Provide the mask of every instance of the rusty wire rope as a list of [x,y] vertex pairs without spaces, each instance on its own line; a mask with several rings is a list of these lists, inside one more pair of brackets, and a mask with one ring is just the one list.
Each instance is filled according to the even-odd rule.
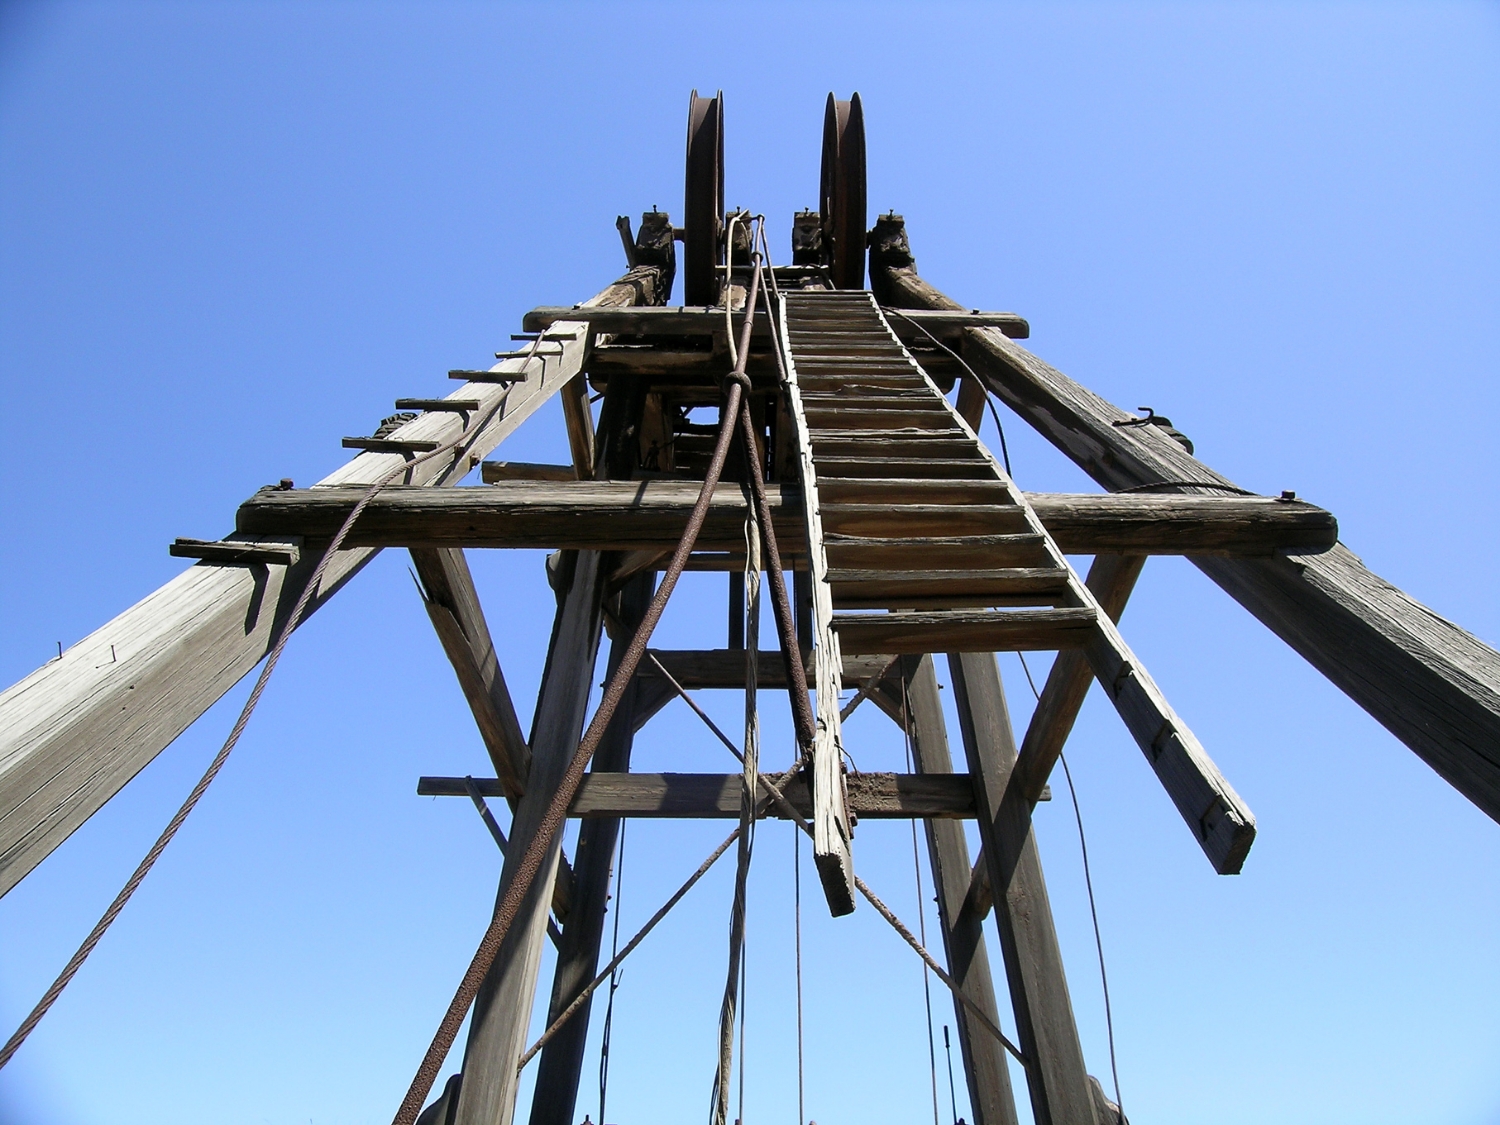
[[[486,411],[476,413],[458,435],[380,475],[361,495],[319,559],[273,643],[261,671],[228,736],[192,790],[111,903],[40,1000],[0,1050],[0,1068],[5,1067],[83,965],[217,777],[241,737],[295,629],[319,585],[324,573],[363,511],[382,489],[419,465],[456,450],[488,424],[509,398],[508,387]],[[542,339],[539,335],[521,361],[523,365],[542,355],[536,350]]]
[[661,582],[610,681],[582,739],[532,838],[527,842],[518,865],[394,1117],[392,1125],[413,1125],[480,987],[561,830],[586,769],[645,654],[646,647],[696,543],[725,464],[749,378],[745,371],[763,264],[757,252],[746,303],[738,361],[726,379],[726,395],[720,429],[702,487],[682,537],[667,566]]

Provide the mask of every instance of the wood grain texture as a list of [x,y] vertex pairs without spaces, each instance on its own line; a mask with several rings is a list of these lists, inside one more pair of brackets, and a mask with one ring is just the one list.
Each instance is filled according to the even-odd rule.
[[[1054,661],[1027,729],[1009,785],[1030,806],[1040,800],[1052,768],[1061,752],[1094,679],[1093,672],[1085,653],[1075,650],[1059,653]],[[1100,555],[1095,560],[1085,582],[1109,617],[1117,623],[1144,564],[1144,556]]]
[[[195,565],[0,695],[0,893],[6,892],[260,661],[312,572],[319,552],[307,550],[296,565]],[[563,344],[563,356],[529,367],[527,380],[510,386],[466,383],[449,396],[500,407],[452,458],[437,458],[410,471],[411,483],[430,487],[455,484],[584,366],[585,335],[580,324],[577,338]],[[400,454],[362,453],[319,483],[327,487],[366,485],[405,460]],[[353,547],[331,562],[304,616],[314,612],[374,555],[372,549]],[[461,414],[434,411],[405,424],[391,436],[441,442],[462,433]],[[656,270],[635,270],[593,298],[595,305],[655,300]]]
[[[572,1002],[597,972],[620,824],[616,817],[596,817],[580,827],[574,856],[572,904],[562,928],[548,1009],[548,1025]],[[538,1061],[529,1125],[575,1125],[574,1111],[588,1034],[590,1000],[586,1000],[576,1015],[545,1047]],[[650,706],[649,692],[636,676],[625,690],[592,762],[589,777],[627,772],[643,711]],[[654,575],[640,575],[621,591],[619,618],[628,627],[612,640],[606,667],[606,683],[614,675],[654,591]]]
[[976,790],[982,861],[987,865],[991,888],[998,888],[995,911],[1020,1047],[1034,1063],[1027,1071],[1033,1116],[1038,1125],[1092,1125],[1095,1119],[1062,959],[1028,806],[1003,805],[1008,779],[1017,754],[998,668],[993,654],[950,654],[948,664],[967,762]]
[[[518,802],[496,899],[497,905],[514,879],[523,856],[541,828],[543,818],[581,738],[602,626],[603,570],[598,552],[580,552],[569,569],[571,580],[557,612],[532,729],[532,763],[525,793]],[[559,864],[561,835],[557,833],[475,998],[465,1051],[456,1125],[511,1125],[517,1089],[517,1060],[524,1049],[545,936],[549,894]]]
[[1050,650],[1084,647],[1096,631],[1097,615],[1089,608],[1066,608],[1054,610],[914,612],[910,613],[854,613],[837,615],[833,622],[841,647],[852,655],[880,653],[979,652]]
[[[1198,567],[1487,814],[1500,821],[1500,653],[1369,571],[1357,556],[1340,544],[1316,555],[1250,559],[1194,558]],[[1209,491],[1231,484],[1155,426],[1119,426],[1131,416],[998,333],[982,330],[964,330],[963,354],[989,388],[1105,488],[1119,489],[1163,482],[1189,482]],[[961,308],[918,277],[912,265],[872,271],[872,286],[885,302],[902,307]]]
[[[948,970],[965,995],[999,1027],[1001,1023],[987,951],[983,939],[981,916],[963,912],[971,875],[968,845],[961,825],[929,819],[924,827]],[[896,720],[907,728],[915,769],[933,777],[963,777],[973,794],[973,781],[968,775],[954,774],[939,689],[931,656],[906,656],[900,662],[899,681],[903,686]],[[1006,1051],[985,1029],[972,1027],[969,1009],[955,997],[954,1018],[975,1125],[1014,1125],[1018,1121]]]
[[853,827],[849,816],[839,714],[842,670],[840,637],[831,626],[833,615],[831,592],[827,577],[829,562],[823,547],[824,534],[817,496],[815,456],[799,385],[798,338],[792,331],[806,302],[789,295],[780,299],[778,311],[787,379],[786,396],[792,423],[803,490],[804,550],[810,579],[812,684],[815,695],[816,729],[811,749],[813,798],[812,820],[814,860],[831,913],[839,917],[855,910],[854,877],[851,844]]
[[463,551],[416,549],[410,553],[424,593],[424,604],[470,708],[503,789],[503,795],[513,801],[523,794],[530,767],[530,751],[520,725]]
[[[586,776],[568,815],[580,818],[619,817],[732,819],[738,817],[742,774],[668,773],[651,774],[595,771]],[[858,817],[874,819],[972,819],[975,815],[973,788],[966,775],[948,772],[936,775],[869,772],[849,775],[847,786],[849,807]],[[417,792],[426,796],[461,796],[466,794],[464,778],[420,777]],[[802,815],[811,816],[812,804],[805,778],[800,777],[788,783],[785,794]],[[497,793],[502,789],[497,779],[475,779],[484,794]],[[784,813],[774,802],[766,809],[766,816],[785,819]]]
[[[676,546],[699,489],[691,480],[596,481],[507,479],[492,487],[436,489],[395,485],[383,491],[365,511],[350,538],[359,545],[421,547],[453,546],[629,550]],[[1336,524],[1328,513],[1312,505],[1261,497],[1028,493],[1023,494],[1061,549],[1069,553],[1103,553],[1267,555],[1279,551],[1324,550],[1336,541]],[[828,536],[863,533],[917,540],[936,530],[946,539],[1013,524],[1022,513],[979,490],[995,481],[837,477],[825,502],[842,530],[827,529]],[[264,490],[243,503],[236,518],[242,536],[330,538],[359,497],[358,489]],[[737,484],[717,487],[703,537],[704,550],[731,549],[741,541],[745,503]],[[806,543],[799,485],[767,485],[779,542],[800,553]],[[945,527],[933,524],[937,504],[977,502],[978,513]],[[986,565],[984,550],[997,552],[987,563],[995,566],[1008,541],[981,540],[976,565]],[[966,498],[963,485],[977,486]]]
[[[522,318],[525,332],[541,332],[560,322],[575,322],[585,318],[596,332],[623,335],[692,335],[727,338],[728,330],[723,309],[699,306],[597,308],[542,306],[531,310]],[[1014,313],[960,310],[914,312],[911,321],[941,337],[953,335],[965,327],[981,326],[997,328],[1016,338],[1025,338],[1029,330],[1025,319]],[[761,317],[752,329],[752,338],[771,339],[770,323]],[[737,341],[744,317],[740,315],[733,318],[733,330]],[[909,334],[920,336],[915,328]]]

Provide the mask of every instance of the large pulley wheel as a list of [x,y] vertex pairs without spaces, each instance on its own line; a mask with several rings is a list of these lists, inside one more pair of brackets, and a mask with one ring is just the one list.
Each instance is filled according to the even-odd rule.
[[710,305],[717,302],[722,261],[722,232],[724,220],[723,133],[723,100],[721,91],[713,98],[700,98],[695,89],[690,98],[687,139],[684,220],[684,303],[690,305]]
[[821,170],[820,211],[824,253],[835,287],[841,289],[864,289],[866,236],[866,172],[865,141],[861,101],[856,92],[849,101],[838,101],[831,92],[826,103]]

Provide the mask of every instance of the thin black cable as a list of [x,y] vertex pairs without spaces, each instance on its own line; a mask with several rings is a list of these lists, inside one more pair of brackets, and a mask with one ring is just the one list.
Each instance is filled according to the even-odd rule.
[[[929,1052],[930,1078],[934,1125],[939,1125],[939,1108],[929,971],[924,963],[923,968],[924,999],[926,1014],[926,1028]],[[911,819],[912,845],[920,942],[926,947],[925,922],[925,905],[922,887],[916,818]],[[908,775],[913,772],[914,768],[908,700],[907,679],[902,676],[902,700],[903,730],[905,741],[905,762]]]
[[797,1067],[798,1125],[806,1125],[804,1098],[804,1055],[802,967],[800,894],[800,846],[801,832],[794,823],[792,829],[794,845],[793,860],[794,882],[794,932],[797,1030]]
[[1008,476],[1013,476],[1004,431],[993,403],[984,382],[958,352],[946,345],[920,323],[900,310],[891,307],[881,306],[882,312],[894,313],[920,331],[935,345],[947,353],[958,362],[981,389],[985,391],[985,401],[989,408],[996,425],[1001,445],[1002,459]]
[[950,1108],[953,1125],[957,1125],[959,1119],[956,1110],[956,1091],[954,1081],[951,1047],[948,1024],[943,1026],[943,1034],[947,1064],[948,1079],[950,1088]]
[[[1062,764],[1075,815],[1083,867],[1100,971],[1112,1076],[1116,1105],[1119,1109],[1120,1117],[1124,1121],[1123,1102],[1121,1097],[1112,1014],[1112,1007],[1101,934],[1091,876],[1091,869],[1081,811],[1072,777],[1065,755],[1060,750],[1058,759]],[[1040,696],[1023,654],[1018,652],[1022,667],[1032,691],[1039,703]]]
[[[509,398],[508,388],[485,411],[477,412],[456,436],[387,470],[366,487],[320,557],[273,642],[261,670],[229,734],[202,776],[106,910],[48,989],[0,1051],[0,1069],[7,1064],[62,993],[126,905],[223,768],[247,726],[286,647],[315,593],[321,588],[321,579],[360,515],[380,491],[397,478],[424,463],[456,451],[489,424]],[[536,355],[538,336],[522,366]]]
[[[601,1038],[599,1084],[599,1125],[604,1125],[612,1032],[613,1007],[621,973],[621,968],[617,966],[611,971]],[[611,960],[612,964],[618,957],[618,942],[622,895],[627,819],[622,818],[620,822],[620,834],[615,873],[615,891],[613,907]]]

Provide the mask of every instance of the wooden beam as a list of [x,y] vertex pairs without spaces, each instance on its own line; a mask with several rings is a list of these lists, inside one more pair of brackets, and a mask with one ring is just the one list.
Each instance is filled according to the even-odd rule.
[[[1292,557],[1194,558],[1194,564],[1491,817],[1500,821],[1500,653],[1372,573],[1354,554],[1340,544],[1321,554]],[[989,330],[964,330],[963,354],[989,388],[1104,487],[1116,489],[1187,481],[1182,491],[1221,491],[1234,485],[1191,455],[1159,427],[1131,425],[1129,415],[1006,338]],[[891,229],[873,234],[871,284],[882,302],[900,307],[959,308],[917,276],[903,230]]]
[[441,643],[454,668],[500,782],[501,794],[514,801],[523,794],[530,767],[530,753],[506,684],[463,550],[449,549],[413,549],[410,554],[423,590],[424,603]]
[[[1027,729],[1010,784],[1032,806],[1038,801],[1075,721],[1094,678],[1087,656],[1076,650],[1059,653],[1053,664]],[[1145,562],[1144,556],[1100,555],[1095,560],[1085,582],[1113,621],[1118,621]]]
[[787,370],[786,402],[793,425],[799,474],[808,502],[802,505],[804,553],[810,580],[811,634],[805,640],[810,644],[816,723],[811,745],[801,749],[811,756],[813,857],[831,913],[835,916],[847,915],[855,909],[854,878],[851,845],[853,827],[847,805],[846,775],[840,730],[841,636],[833,629],[833,610],[820,507],[817,501],[817,470],[788,325],[788,298],[778,300],[779,336]]
[[[562,930],[547,1017],[549,1025],[577,996],[597,971],[620,821],[614,817],[595,816],[580,827],[575,854],[572,906]],[[574,1112],[589,1026],[589,1000],[546,1046],[539,1059],[529,1125],[574,1125]],[[627,777],[638,717],[645,694],[643,681],[635,676],[623,695],[592,762],[586,781],[615,774]],[[654,575],[643,575],[628,583],[621,595],[619,616],[631,629],[638,625],[654,590]],[[611,642],[605,681],[616,671],[632,636],[623,632]]]
[[[705,819],[732,819],[738,817],[741,774],[695,773],[667,773],[651,774],[595,771],[586,776],[568,815],[581,818],[620,817]],[[976,815],[972,785],[967,776],[950,772],[935,775],[870,772],[850,775],[847,786],[849,806],[857,817],[872,819],[972,819]],[[421,777],[418,783],[419,796],[466,796],[464,777]],[[790,801],[806,817],[813,807],[804,778],[791,781],[785,791]],[[485,796],[502,789],[497,779],[474,779]],[[775,803],[767,809],[767,816],[785,818]]]
[[[640,306],[623,309],[542,306],[534,309],[523,316],[523,329],[528,332],[543,331],[560,322],[588,321],[593,331],[615,335],[692,336],[727,338],[729,331],[723,309],[699,306],[647,307]],[[955,337],[964,327],[994,327],[1012,338],[1027,339],[1029,328],[1026,319],[1014,313],[973,311],[914,310],[901,322],[893,325],[899,333],[923,339],[922,329],[940,337]],[[769,342],[772,337],[769,318],[761,317],[753,327],[752,338]],[[737,340],[744,319],[742,314],[734,316],[733,329]]]
[[592,480],[595,475],[595,430],[589,402],[589,387],[584,375],[580,373],[569,380],[560,394],[575,476],[578,480]]
[[[609,343],[597,345],[591,352],[587,370],[590,383],[597,391],[616,377],[644,381],[651,392],[668,392],[681,403],[710,404],[718,401],[719,382],[732,366],[726,349],[710,351],[658,345]],[[947,353],[913,343],[910,347],[912,354],[945,393],[963,373],[962,365]],[[779,390],[779,371],[769,350],[753,350],[746,365],[755,395]]]
[[[961,824],[928,819],[925,829],[948,970],[965,995],[999,1027],[1000,1019],[980,917],[963,913],[970,877],[969,851]],[[930,655],[902,657],[897,680],[904,686],[897,721],[908,730],[915,768],[928,777],[963,778],[973,795],[973,782],[969,775],[954,774],[939,689]],[[954,1016],[975,1125],[1015,1125],[1017,1116],[1006,1051],[986,1030],[973,1028],[968,1007],[955,997]]]
[[486,461],[481,465],[481,481],[486,484],[515,480],[561,481],[573,481],[578,479],[574,466],[522,462]]
[[[534,836],[581,738],[602,624],[603,567],[597,552],[581,552],[563,571],[569,581],[557,614],[532,730],[532,764],[525,794],[517,805],[496,901],[498,906]],[[531,1014],[547,918],[548,894],[557,870],[562,836],[556,836],[475,999],[465,1054],[456,1125],[511,1125],[515,1106],[517,1066]]]
[[1016,752],[999,672],[993,654],[950,654],[948,664],[969,770],[975,784],[982,859],[988,867],[991,887],[998,888],[996,916],[1020,1047],[1031,1062],[1027,1074],[1034,1120],[1040,1125],[1094,1125],[1093,1103],[1028,807],[1003,806],[1006,812],[1024,811],[1024,817],[1002,818],[1003,797]]
[[[727,649],[707,650],[650,650],[651,655],[686,689],[728,689],[743,690],[745,683],[745,659],[743,651]],[[758,686],[762,688],[785,688],[787,684],[785,666],[779,651],[762,650],[757,653]],[[845,658],[842,663],[842,677],[851,682],[861,682],[878,673],[890,663],[890,656],[872,655]],[[642,663],[638,676],[649,681],[660,678],[650,659]]]
[[[451,546],[627,550],[676,547],[700,486],[691,480],[656,479],[639,481],[508,480],[493,487],[436,490],[392,485],[372,501],[350,535],[350,541],[369,546]],[[1312,505],[1262,497],[1026,493],[1026,497],[1060,548],[1068,553],[1203,554],[1264,555],[1279,551],[1322,551],[1336,541],[1336,523],[1329,513]],[[359,497],[358,489],[321,488],[261,491],[239,508],[237,530],[246,536],[330,538]],[[896,537],[920,526],[926,507],[917,498],[942,503],[942,491],[889,481],[883,515],[876,501],[882,481],[857,492],[841,479],[835,486],[838,496],[858,496],[865,529]],[[717,487],[701,543],[704,550],[730,550],[741,544],[745,502],[738,484]],[[767,487],[779,541],[798,554],[806,547],[799,486],[771,483]],[[977,565],[1000,565],[983,553]]]
[[[320,552],[305,550],[296,566],[197,564],[0,695],[0,894],[7,891],[261,660],[316,564]],[[562,342],[562,355],[528,367],[524,380],[509,386],[475,383],[460,386],[451,397],[482,402],[482,412],[504,402],[473,435],[457,458],[436,458],[409,471],[410,483],[434,487],[455,484],[583,367],[586,331],[581,323],[575,338]],[[319,483],[332,487],[367,485],[406,460],[400,454],[362,453]],[[314,612],[373,556],[371,548],[351,547],[331,562],[306,613]],[[599,305],[655,300],[658,271],[634,270],[592,299]],[[463,414],[443,411],[423,414],[390,436],[443,442],[461,433]],[[499,363],[500,370],[520,370],[520,363]]]
[[933,612],[843,614],[832,619],[841,647],[852,655],[886,653],[920,654],[935,651],[983,652],[1079,648],[1088,643],[1095,633],[1096,615],[1090,607],[1057,609],[990,611],[981,610]]

